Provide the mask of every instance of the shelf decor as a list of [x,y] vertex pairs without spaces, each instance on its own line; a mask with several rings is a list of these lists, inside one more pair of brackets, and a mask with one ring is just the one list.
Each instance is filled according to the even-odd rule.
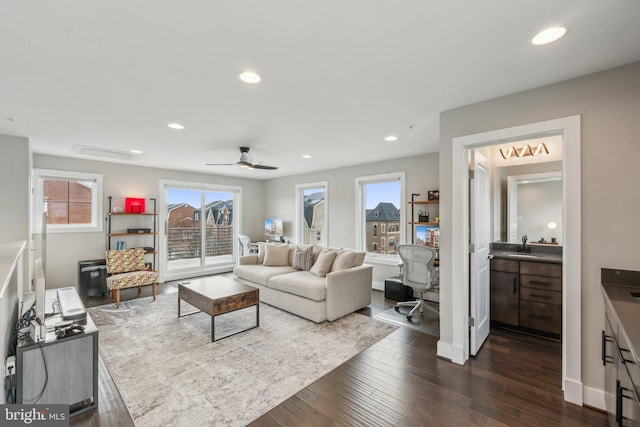
[[145,212],[145,198],[125,198],[125,212],[130,213],[141,213]]

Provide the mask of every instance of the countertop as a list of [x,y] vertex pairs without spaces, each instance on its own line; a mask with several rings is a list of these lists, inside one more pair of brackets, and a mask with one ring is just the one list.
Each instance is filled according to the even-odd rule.
[[523,261],[541,262],[552,263],[562,263],[562,255],[545,253],[541,253],[535,252],[535,248],[531,253],[521,253],[510,251],[506,251],[494,250],[489,253],[495,258],[516,260]]
[[624,336],[631,347],[630,350],[637,364],[640,364],[640,359],[637,352],[640,351],[640,299],[633,298],[630,292],[640,292],[640,272],[620,270],[602,269],[601,287],[607,309],[606,310],[618,318],[611,320],[620,324],[623,330],[617,333]]

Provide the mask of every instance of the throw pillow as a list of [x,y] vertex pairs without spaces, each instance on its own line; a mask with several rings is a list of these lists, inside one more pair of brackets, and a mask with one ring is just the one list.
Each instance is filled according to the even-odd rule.
[[305,271],[309,271],[313,265],[313,246],[296,246],[294,254],[293,263],[292,262],[293,267],[299,270]]
[[356,253],[353,251],[347,251],[341,250],[336,253],[336,256],[332,264],[330,271],[331,272],[347,269],[352,267],[356,256]]
[[364,251],[355,251],[356,255],[354,260],[353,267],[357,267],[362,265],[364,261],[366,255]]
[[285,266],[289,265],[288,261],[289,249],[289,245],[273,244],[267,244],[266,247],[264,262],[264,265],[269,266]]
[[259,242],[258,245],[258,255],[257,264],[263,264],[265,256],[267,243],[263,242]]
[[310,271],[312,273],[319,277],[325,277],[330,270],[332,264],[336,256],[336,251],[327,251],[325,248],[319,255],[317,260],[314,264]]

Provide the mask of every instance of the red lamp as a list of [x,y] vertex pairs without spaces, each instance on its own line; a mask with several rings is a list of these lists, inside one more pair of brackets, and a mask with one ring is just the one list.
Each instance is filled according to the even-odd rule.
[[125,212],[130,213],[145,213],[145,198],[125,198]]

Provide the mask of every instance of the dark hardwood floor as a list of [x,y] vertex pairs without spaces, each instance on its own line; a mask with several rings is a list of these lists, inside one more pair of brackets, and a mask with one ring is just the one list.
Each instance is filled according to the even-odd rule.
[[[478,356],[461,366],[436,357],[436,337],[402,326],[396,331],[290,398],[249,425],[254,426],[452,426],[480,425],[491,426],[607,426],[606,413],[564,402],[560,385],[561,371],[561,343],[499,329],[493,330]],[[104,363],[100,357],[99,409],[71,419],[71,426],[132,426],[133,422]],[[372,304],[358,313],[372,317],[393,305],[394,301],[386,300],[381,291],[372,291]],[[176,285],[171,283],[159,286],[158,293],[176,292]]]

